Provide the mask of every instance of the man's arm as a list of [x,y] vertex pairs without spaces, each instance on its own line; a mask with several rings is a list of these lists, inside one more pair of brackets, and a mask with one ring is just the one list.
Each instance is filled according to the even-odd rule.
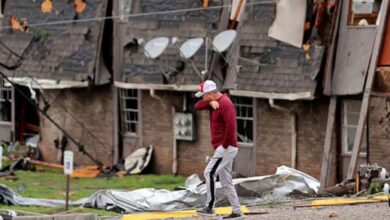
[[225,139],[223,143],[223,147],[226,148],[228,147],[230,143],[233,143],[236,135],[236,123],[235,110],[233,105],[228,105],[223,111],[223,118],[226,126],[225,131]]
[[199,101],[195,103],[194,108],[197,110],[203,110],[210,109],[210,103],[206,101],[200,100]]

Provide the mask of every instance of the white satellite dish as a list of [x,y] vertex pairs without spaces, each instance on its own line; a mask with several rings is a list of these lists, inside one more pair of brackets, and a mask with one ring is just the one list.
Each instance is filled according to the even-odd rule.
[[226,51],[231,45],[235,39],[237,34],[238,33],[234,30],[227,30],[220,32],[214,39],[212,43],[212,44],[215,50],[221,53],[222,52]]
[[151,40],[145,44],[144,49],[146,57],[153,59],[158,58],[164,51],[167,47],[169,43],[169,39],[166,37],[159,37]]
[[194,38],[188,40],[182,44],[179,50],[180,50],[180,54],[184,59],[188,59],[195,55],[195,53],[199,50],[202,45],[204,41],[204,39],[202,38]]

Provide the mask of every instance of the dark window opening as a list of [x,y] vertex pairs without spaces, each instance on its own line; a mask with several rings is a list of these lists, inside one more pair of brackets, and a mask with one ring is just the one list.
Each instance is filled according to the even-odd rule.
[[355,26],[359,26],[376,25],[382,2],[382,0],[349,0],[350,2],[349,14],[348,19],[348,25]]
[[245,143],[253,144],[254,134],[253,135],[254,123],[254,109],[253,100],[252,98],[244,97],[232,97],[233,102],[235,106],[237,122],[237,138],[238,142]]
[[[37,104],[33,104],[28,100],[24,96],[30,97],[30,90],[26,87],[18,86],[18,89],[15,89],[15,115],[16,135],[17,139],[20,143],[24,144],[26,139],[34,136],[40,133],[40,121],[38,112],[37,108]],[[37,90],[37,100],[39,100],[39,94]]]
[[121,124],[122,132],[124,133],[137,134],[138,130],[139,118],[138,91],[133,89],[120,89],[120,104],[121,120]]
[[11,117],[12,105],[12,88],[7,86],[5,86],[5,81],[2,79],[0,79],[0,122],[10,122],[12,121]]

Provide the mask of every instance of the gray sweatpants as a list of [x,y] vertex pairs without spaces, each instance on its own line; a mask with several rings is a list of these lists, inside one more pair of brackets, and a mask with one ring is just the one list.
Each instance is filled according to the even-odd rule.
[[233,161],[236,156],[238,151],[237,147],[230,146],[226,149],[221,146],[219,146],[215,151],[213,156],[208,163],[205,169],[204,174],[206,180],[207,190],[207,197],[206,206],[211,209],[215,208],[214,207],[215,201],[215,181],[217,174],[219,177],[219,179],[225,194],[227,197],[233,209],[233,213],[240,213],[240,205],[236,191],[232,182],[232,171]]

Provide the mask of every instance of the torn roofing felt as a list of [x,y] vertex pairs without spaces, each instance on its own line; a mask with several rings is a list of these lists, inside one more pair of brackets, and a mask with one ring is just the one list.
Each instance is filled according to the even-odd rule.
[[[208,65],[213,80],[224,89],[234,89],[240,91],[289,94],[294,93],[308,93],[313,98],[316,90],[318,76],[320,72],[325,48],[318,42],[312,41],[309,49],[306,53],[303,48],[297,48],[268,37],[268,31],[275,18],[276,3],[268,4],[252,5],[240,22],[238,30],[238,36],[235,43],[226,54],[231,61],[239,66],[238,76],[231,76],[237,72],[232,68],[227,68],[225,64],[219,65],[222,71],[210,70],[211,51],[208,55]],[[130,40],[143,38],[146,42],[156,37],[164,36],[169,38],[177,37],[183,42],[189,38],[206,37],[212,39],[218,33],[217,26],[227,22],[228,17],[222,18],[223,14],[223,9],[200,12],[192,12],[185,14],[167,15],[138,19],[131,19],[126,25],[127,42],[124,46],[122,73],[121,81],[126,83],[149,84],[198,84],[201,80],[186,61],[184,69],[180,69],[181,61],[177,51],[171,43],[158,60],[150,60],[145,57],[142,46],[138,46]],[[175,4],[162,4],[163,1],[159,1],[164,8],[170,6],[165,10],[174,10],[191,6],[196,7],[201,7],[201,1],[188,1]],[[205,49],[204,45],[195,55],[193,59],[198,69],[203,70],[205,63]],[[150,1],[140,1],[142,13],[152,12],[151,8],[158,7]],[[169,67],[167,72],[171,74],[171,80],[165,81],[160,68],[161,64]],[[238,47],[238,52],[232,50]],[[193,16],[194,14],[198,14],[198,18]]]
[[[7,47],[18,54],[27,49],[26,54],[20,68],[18,68],[14,71],[5,71],[7,75],[15,77],[21,77],[28,76],[40,79],[80,81],[84,81],[88,79],[94,79],[98,77],[99,72],[107,73],[105,67],[100,64],[100,51],[101,37],[103,29],[103,21],[73,22],[62,24],[40,25],[34,26],[37,24],[85,19],[105,16],[106,10],[107,2],[103,0],[90,0],[86,2],[85,10],[78,14],[73,1],[52,1],[52,9],[50,13],[44,13],[41,9],[41,1],[23,0],[5,1],[4,12],[3,26],[9,26],[10,22],[11,16],[15,16],[17,20],[21,22],[27,20],[29,25],[25,32],[13,29],[2,29],[0,40],[6,43]],[[0,58],[0,62],[9,63],[16,59],[12,57],[7,49],[0,45],[1,52],[5,52]],[[109,75],[105,80],[95,80],[95,83],[100,84],[108,82]]]

